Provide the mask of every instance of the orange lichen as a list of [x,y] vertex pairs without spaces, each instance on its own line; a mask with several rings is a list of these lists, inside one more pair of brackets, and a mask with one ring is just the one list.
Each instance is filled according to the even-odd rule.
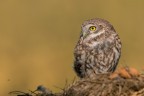
[[112,79],[118,78],[119,77],[118,73],[114,72],[115,73],[110,74],[109,78]]
[[122,67],[124,68],[120,68],[118,71],[118,73],[121,77],[126,78],[131,78],[131,76],[126,69],[127,68]]
[[130,67],[129,66],[128,71],[130,75],[135,77],[140,75],[139,71],[137,69]]

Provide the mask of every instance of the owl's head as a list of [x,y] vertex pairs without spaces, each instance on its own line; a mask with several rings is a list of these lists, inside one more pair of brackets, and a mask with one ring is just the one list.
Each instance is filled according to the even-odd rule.
[[91,19],[84,22],[81,27],[81,35],[84,39],[85,38],[90,36],[91,37],[99,35],[102,33],[107,32],[114,31],[115,33],[115,31],[112,25],[107,21],[103,19],[97,18],[93,19]]

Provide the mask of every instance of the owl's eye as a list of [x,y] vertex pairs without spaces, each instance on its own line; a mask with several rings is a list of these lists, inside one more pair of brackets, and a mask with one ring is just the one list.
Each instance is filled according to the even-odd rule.
[[96,29],[96,27],[94,26],[92,26],[90,27],[89,28],[90,31],[95,31]]

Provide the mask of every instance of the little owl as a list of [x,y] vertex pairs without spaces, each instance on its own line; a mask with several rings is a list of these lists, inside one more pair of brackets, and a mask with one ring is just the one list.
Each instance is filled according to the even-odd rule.
[[107,21],[99,18],[95,18],[95,19],[88,20],[83,23],[81,27],[81,32],[79,40],[75,48],[74,53],[75,58],[74,65],[74,69],[77,74],[80,78],[88,77],[92,77],[96,75],[97,74],[107,73],[114,72],[117,66],[121,53],[121,42],[119,37],[112,25]]

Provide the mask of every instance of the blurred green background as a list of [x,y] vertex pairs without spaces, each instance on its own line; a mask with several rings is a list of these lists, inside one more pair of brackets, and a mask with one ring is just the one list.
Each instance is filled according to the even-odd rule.
[[80,27],[84,20],[85,20],[97,17],[103,18],[109,21],[113,24],[121,39],[123,45],[122,50],[122,57],[120,60],[119,66],[123,66],[126,65],[130,66],[135,67],[139,69],[143,68],[144,46],[144,0],[1,0],[0,3],[0,91],[0,96],[7,96],[10,91],[18,90],[22,91],[33,90],[39,85],[42,84],[46,86],[56,92],[61,90],[55,87],[56,86],[63,88],[65,84],[66,78],[70,83],[74,78],[76,76],[72,69],[73,63],[73,50],[76,43],[78,39],[80,31]]

